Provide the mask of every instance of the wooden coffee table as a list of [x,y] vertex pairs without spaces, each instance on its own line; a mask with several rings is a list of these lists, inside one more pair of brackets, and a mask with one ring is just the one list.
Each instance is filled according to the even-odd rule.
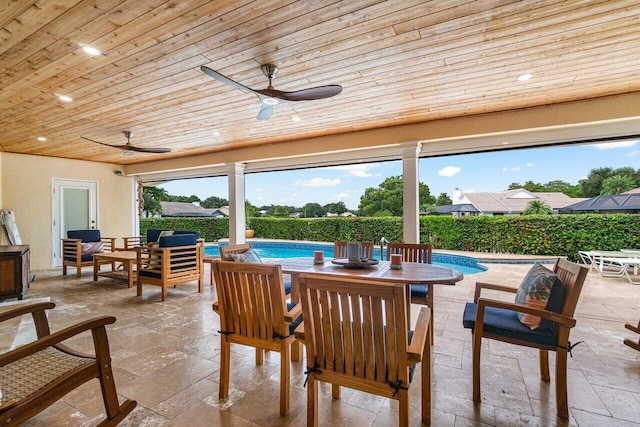
[[[120,280],[126,281],[129,288],[133,287],[135,276],[133,269],[133,265],[137,262],[137,255],[136,251],[115,251],[117,252],[99,253],[93,255],[93,265],[94,269],[93,280],[97,282],[98,276],[102,276]],[[105,264],[112,264],[112,271],[100,271],[100,267]],[[120,271],[114,269],[114,263],[122,263],[124,269]]]

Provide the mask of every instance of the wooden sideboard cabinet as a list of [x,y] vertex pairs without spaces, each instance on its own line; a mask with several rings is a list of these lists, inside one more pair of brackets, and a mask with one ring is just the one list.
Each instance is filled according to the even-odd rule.
[[0,299],[12,298],[16,297],[21,301],[29,283],[30,271],[30,254],[28,245],[0,245]]

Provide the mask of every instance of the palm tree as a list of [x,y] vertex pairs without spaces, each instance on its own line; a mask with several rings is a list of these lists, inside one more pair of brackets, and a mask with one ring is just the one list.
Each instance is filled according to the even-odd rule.
[[602,186],[601,195],[621,194],[636,187],[634,180],[630,177],[625,175],[615,175],[604,180]]
[[528,203],[526,208],[523,213],[523,215],[545,215],[552,214],[553,211],[549,205],[543,201],[539,200],[533,200]]

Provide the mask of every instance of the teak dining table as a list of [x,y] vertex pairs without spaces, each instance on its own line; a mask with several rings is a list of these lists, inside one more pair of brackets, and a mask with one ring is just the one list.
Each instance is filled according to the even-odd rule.
[[[389,261],[381,261],[377,264],[366,268],[349,268],[333,263],[326,258],[322,264],[315,264],[312,258],[271,259],[270,262],[281,266],[283,273],[291,275],[291,301],[296,304],[300,299],[298,278],[303,273],[314,273],[334,275],[346,275],[355,277],[372,278],[382,281],[405,284],[407,291],[407,301],[410,301],[410,284],[417,284],[428,285],[429,295],[433,296],[433,285],[453,285],[463,279],[463,273],[456,270],[431,264],[407,262],[402,262],[402,269],[391,269]],[[433,314],[431,320],[431,342],[433,345]],[[407,310],[409,325],[411,310]]]

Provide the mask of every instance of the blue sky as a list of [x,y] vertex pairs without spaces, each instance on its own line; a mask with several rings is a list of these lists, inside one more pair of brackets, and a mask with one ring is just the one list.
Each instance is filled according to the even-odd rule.
[[[616,143],[527,149],[421,159],[419,169],[420,181],[428,185],[432,194],[436,196],[445,191],[450,197],[455,187],[470,192],[494,192],[506,190],[512,182],[524,183],[530,180],[535,182],[544,183],[554,180],[562,180],[574,184],[587,176],[591,169],[602,167],[626,167],[640,168],[640,141],[626,141]],[[403,173],[401,161],[290,171],[250,174],[246,175],[246,197],[254,206],[271,205],[291,205],[300,207],[309,202],[316,202],[322,205],[332,202],[343,201],[348,208],[357,209],[361,196],[367,187],[376,187],[387,177]],[[195,195],[203,200],[211,196],[228,198],[227,177],[219,177],[173,181],[159,185],[173,195]]]

